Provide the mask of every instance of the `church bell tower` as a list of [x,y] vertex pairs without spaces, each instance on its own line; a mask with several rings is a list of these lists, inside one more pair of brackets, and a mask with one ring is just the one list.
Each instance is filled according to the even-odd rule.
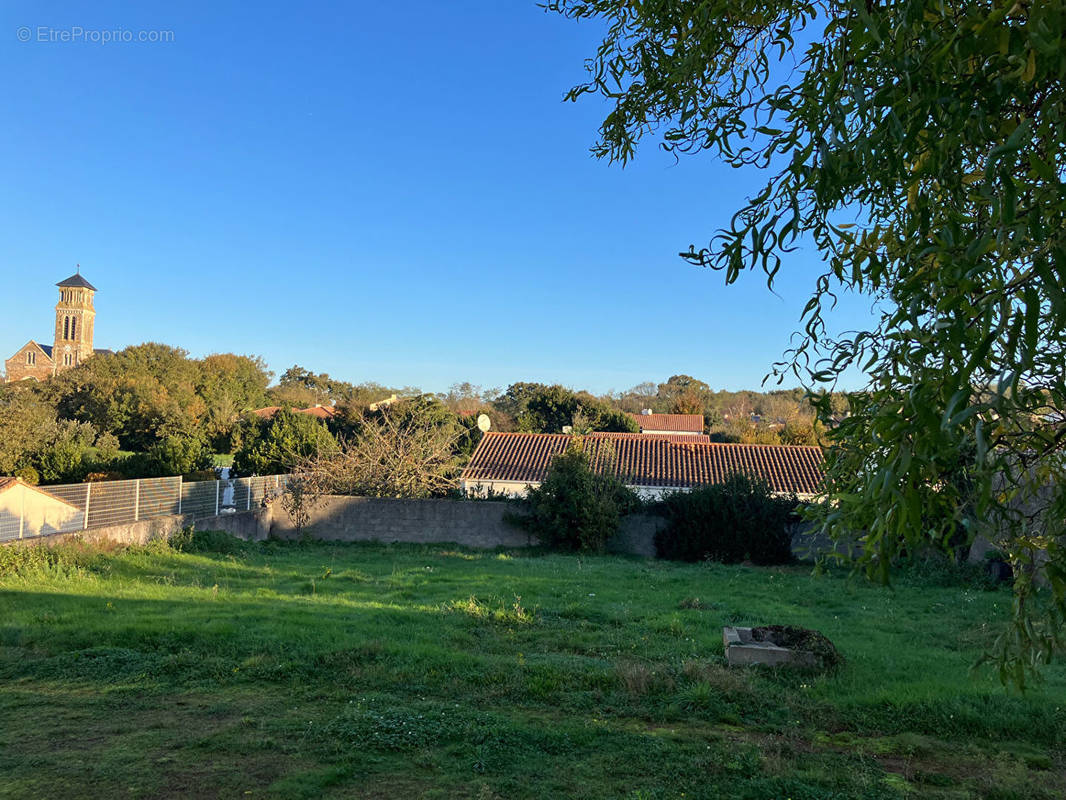
[[93,343],[95,312],[92,300],[97,289],[80,275],[80,266],[76,274],[58,283],[59,297],[56,307],[55,335],[52,356],[55,366],[55,371],[59,372],[77,365],[93,354]]

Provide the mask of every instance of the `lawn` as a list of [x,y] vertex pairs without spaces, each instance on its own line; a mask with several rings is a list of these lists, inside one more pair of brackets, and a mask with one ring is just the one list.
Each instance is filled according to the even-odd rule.
[[[475,552],[447,546],[296,544],[236,545],[229,552],[180,553],[164,545],[101,554],[67,549],[50,559],[0,550],[0,797],[720,798],[1060,798],[1065,796],[1066,670],[1056,664],[1026,696],[1006,692],[990,674],[969,669],[1009,609],[1010,593],[905,577],[892,591],[840,574],[814,575],[809,567],[768,568],[674,564],[621,558]],[[830,676],[724,667],[720,627],[725,623],[787,623],[820,629],[836,643],[848,661]]]

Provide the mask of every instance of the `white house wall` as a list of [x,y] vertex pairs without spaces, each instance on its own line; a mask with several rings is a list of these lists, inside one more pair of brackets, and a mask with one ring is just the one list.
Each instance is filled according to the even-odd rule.
[[69,504],[38,490],[19,485],[0,493],[0,529],[5,535],[13,538],[18,536],[20,530],[23,537],[28,537],[81,529],[83,522],[83,516],[80,510]]

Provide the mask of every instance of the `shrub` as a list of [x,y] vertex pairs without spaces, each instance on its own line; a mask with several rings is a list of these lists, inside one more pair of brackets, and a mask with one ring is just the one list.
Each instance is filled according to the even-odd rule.
[[31,466],[25,466],[14,471],[14,476],[24,483],[31,485],[36,485],[40,483],[40,476],[38,470]]
[[280,410],[272,418],[264,420],[251,415],[242,422],[241,437],[242,444],[234,456],[231,476],[268,475],[289,472],[298,464],[307,458],[334,455],[338,449],[336,440],[321,421],[310,415],[295,413],[288,410]]
[[370,413],[350,426],[351,433],[337,449],[297,460],[295,467],[302,475],[307,492],[315,494],[336,494],[375,497],[422,498],[446,495],[455,486],[460,464],[459,452],[470,442],[470,431],[458,422],[456,416],[437,402],[420,397],[398,403],[385,409]]
[[248,549],[249,544],[243,540],[221,531],[208,531],[196,530],[191,526],[187,526],[170,538],[170,546],[179,552],[192,553],[215,553],[228,555],[241,553]]
[[98,436],[95,443],[96,459],[101,462],[109,462],[117,459],[120,452],[120,444],[118,438],[111,433],[105,431]]
[[541,486],[530,489],[521,504],[527,515],[510,517],[512,521],[529,531],[543,544],[551,548],[566,551],[602,552],[611,536],[617,531],[622,516],[641,507],[639,498],[615,477],[607,474],[598,474],[591,469],[589,456],[581,449],[574,448],[555,457]]
[[148,456],[151,463],[149,474],[165,476],[188,474],[209,469],[212,465],[212,456],[206,440],[201,434],[170,434],[165,436],[148,450]]
[[786,563],[792,560],[789,524],[798,501],[793,497],[775,497],[766,482],[740,474],[733,474],[722,483],[703,487],[689,492],[679,492],[666,496],[661,502],[657,511],[667,518],[667,524],[655,537],[656,552],[660,558],[685,561],[711,560],[726,563],[735,563],[747,560],[762,565]]
[[287,513],[296,530],[297,536],[302,538],[304,528],[310,520],[311,510],[317,499],[313,487],[304,476],[297,475],[290,478],[281,497],[281,506]]

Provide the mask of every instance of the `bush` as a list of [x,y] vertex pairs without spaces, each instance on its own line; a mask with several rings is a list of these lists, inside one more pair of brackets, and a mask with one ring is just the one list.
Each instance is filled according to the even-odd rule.
[[149,449],[148,456],[151,463],[149,474],[163,476],[182,475],[210,469],[213,462],[211,453],[205,438],[198,434],[171,434],[164,437]]
[[660,558],[684,561],[712,560],[724,563],[735,563],[747,560],[760,565],[779,564],[791,561],[791,536],[788,527],[797,504],[796,497],[775,497],[766,482],[740,474],[733,474],[724,482],[666,496],[657,509],[667,520],[667,524],[655,537],[656,552]]
[[240,432],[242,445],[234,455],[231,476],[268,475],[289,472],[306,458],[335,455],[338,449],[337,442],[324,424],[315,417],[286,410],[279,410],[271,419],[262,420],[253,415],[245,418]]
[[541,486],[531,489],[521,503],[527,515],[510,517],[512,521],[527,530],[543,544],[551,548],[565,551],[602,552],[611,536],[617,531],[622,516],[640,508],[640,499],[614,476],[592,472],[589,456],[582,450],[575,448],[555,457]]
[[229,555],[241,553],[248,549],[249,543],[222,531],[208,531],[196,530],[191,526],[187,526],[170,538],[170,546],[179,552],[192,553],[213,553]]
[[31,485],[38,485],[40,482],[40,476],[38,470],[31,466],[25,466],[14,471],[14,476],[24,483]]

